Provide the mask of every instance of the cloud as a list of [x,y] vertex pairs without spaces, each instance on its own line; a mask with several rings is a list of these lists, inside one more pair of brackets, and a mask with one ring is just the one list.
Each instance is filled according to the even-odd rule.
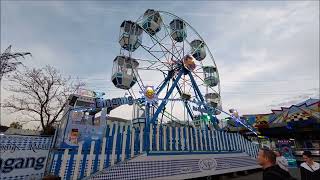
[[[201,3],[188,1],[184,2],[180,1],[151,2],[139,1],[134,2],[128,1],[111,1],[83,2],[77,3],[70,1],[38,2],[1,2],[1,49],[11,44],[17,50],[33,52],[33,58],[25,60],[26,65],[36,67],[50,64],[60,69],[63,74],[78,77],[87,83],[87,88],[106,92],[108,97],[124,96],[125,91],[115,88],[110,80],[113,60],[119,53],[120,49],[118,41],[120,23],[124,20],[135,20],[148,8],[159,9],[173,13],[190,23],[203,38],[213,54],[220,73],[222,100],[224,109],[236,108],[243,114],[269,112],[272,105],[302,100],[308,96],[315,96],[314,91],[309,89],[319,88],[319,2],[315,1],[279,2],[275,1],[265,2],[209,2],[205,1]],[[163,80],[162,74],[143,71],[139,72],[146,84],[157,85]],[[133,56],[148,57],[145,53],[139,54],[137,50]],[[176,114],[182,116],[182,110],[178,108]],[[133,88],[138,93],[138,85]],[[123,110],[119,110],[119,117]],[[9,118],[3,118],[9,122]],[[8,93],[4,91],[3,96]]]

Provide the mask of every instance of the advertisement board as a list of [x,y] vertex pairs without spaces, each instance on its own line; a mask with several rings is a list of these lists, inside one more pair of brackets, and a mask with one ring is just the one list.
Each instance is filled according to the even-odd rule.
[[277,146],[279,150],[286,159],[287,159],[289,167],[296,167],[297,165],[296,159],[294,155],[293,156],[293,151],[291,147],[291,143],[290,140],[278,140],[277,145]]
[[99,117],[95,117],[94,115],[90,115],[85,112],[79,111],[71,111],[70,114],[69,120],[64,137],[64,146],[78,146],[79,142],[90,142],[93,140],[100,140],[103,135],[106,122]]
[[39,179],[43,176],[48,155],[51,144],[52,137],[29,136],[13,135],[0,135],[0,180],[5,179]]

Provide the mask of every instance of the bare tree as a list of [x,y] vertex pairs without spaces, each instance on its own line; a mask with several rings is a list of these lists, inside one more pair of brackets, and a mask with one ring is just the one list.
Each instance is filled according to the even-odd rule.
[[11,46],[12,48],[11,44],[2,54],[1,52],[0,59],[0,82],[3,76],[4,75],[15,70],[16,70],[17,66],[23,63],[17,60],[17,58],[27,56],[25,55],[30,55],[32,54],[28,52],[24,52],[12,53],[11,50]]
[[7,79],[11,82],[7,90],[13,93],[6,101],[3,106],[9,109],[13,112],[21,112],[30,118],[30,121],[39,121],[44,133],[48,134],[52,133],[54,123],[58,121],[61,116],[66,105],[66,101],[70,93],[74,93],[76,89],[77,89],[84,84],[79,83],[75,85],[70,79],[70,77],[68,78],[63,77],[56,69],[51,66],[47,66],[43,68],[35,68],[31,69],[25,68],[24,71],[17,71],[11,76]]
[[[11,44],[4,52],[0,54],[0,104],[2,103],[1,98],[1,93],[2,79],[4,75],[11,72],[16,70],[17,66],[22,64],[19,60],[18,62],[18,58],[23,57],[23,58],[28,55],[32,56],[31,55],[31,53],[27,52],[23,52],[13,53],[11,50],[11,46],[12,48]],[[1,114],[0,116],[0,126],[1,124]],[[0,107],[0,114],[1,112],[1,105]]]

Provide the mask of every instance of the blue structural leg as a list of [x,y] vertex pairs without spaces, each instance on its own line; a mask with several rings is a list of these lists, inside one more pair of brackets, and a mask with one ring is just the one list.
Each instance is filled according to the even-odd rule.
[[[191,72],[189,71],[188,70],[188,74],[190,78],[193,88],[196,90],[196,94],[200,99],[203,102],[205,102],[205,99],[204,99],[202,94]],[[211,113],[208,113],[209,116],[213,123],[213,124],[217,124],[217,122],[214,122],[213,119],[214,119]],[[206,110],[210,110],[209,109],[205,104],[204,107]],[[216,126],[215,128],[217,128]]]
[[159,95],[160,93],[165,87],[173,76],[174,72],[173,70],[171,71],[169,71],[169,72],[163,83],[157,90],[156,94]]
[[149,142],[150,126],[150,105],[148,102],[146,105],[146,115],[145,113],[146,117],[145,131],[144,136],[144,142],[145,148],[144,148],[148,154],[150,148],[149,148],[150,146]]
[[172,93],[175,87],[177,86],[178,82],[180,79],[183,73],[183,70],[180,70],[180,71],[177,76],[177,77],[170,88],[165,97],[162,101],[160,105],[157,109],[150,122],[150,123],[154,123],[157,120],[158,116],[162,110],[165,106],[167,102],[168,99]]
[[[188,113],[191,118],[192,120],[193,118],[194,117],[190,107],[188,103],[185,101],[184,103]],[[182,93],[182,92],[179,86],[176,86],[177,90],[181,97]]]

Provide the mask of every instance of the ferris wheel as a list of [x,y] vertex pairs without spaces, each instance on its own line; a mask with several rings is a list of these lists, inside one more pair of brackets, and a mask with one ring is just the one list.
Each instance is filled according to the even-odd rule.
[[148,9],[144,14],[135,21],[126,20],[121,23],[119,37],[120,51],[118,56],[114,59],[111,79],[115,87],[128,91],[135,99],[140,99],[140,101],[135,101],[133,108],[133,123],[146,123],[146,121],[153,123],[174,123],[187,124],[191,123],[195,126],[201,127],[210,125],[216,128],[218,122],[216,115],[220,114],[222,106],[220,95],[220,83],[218,69],[212,54],[205,42],[192,26],[182,19],[177,16],[167,12]]

